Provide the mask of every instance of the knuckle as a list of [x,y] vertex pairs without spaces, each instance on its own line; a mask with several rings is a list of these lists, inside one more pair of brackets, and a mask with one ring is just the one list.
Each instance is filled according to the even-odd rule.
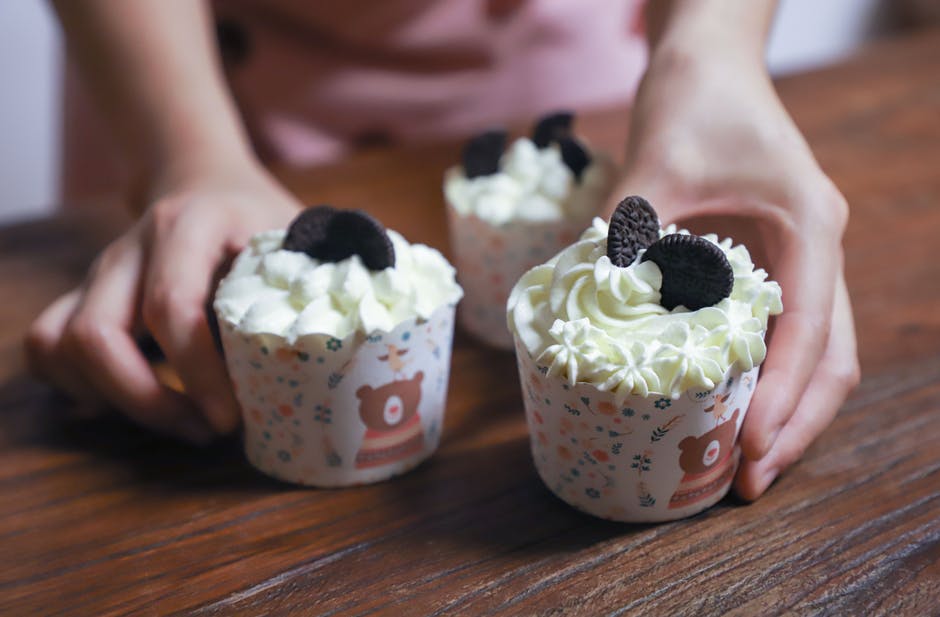
[[81,312],[71,319],[67,328],[66,343],[70,349],[82,355],[86,355],[91,350],[100,348],[107,344],[109,337],[109,327],[94,317]]
[[175,226],[183,211],[184,207],[184,201],[176,198],[166,198],[158,201],[151,205],[149,212],[150,217],[158,233],[167,231],[171,229]]
[[814,176],[818,179],[791,184],[787,199],[798,221],[803,221],[797,228],[808,226],[827,237],[841,238],[847,226],[849,218],[849,207],[845,198],[832,181],[818,170],[810,171],[803,167],[793,167],[790,175],[798,177]]
[[818,214],[821,224],[827,229],[838,233],[840,237],[845,230],[847,226],[849,218],[849,205],[844,197],[830,180],[826,179],[824,187],[824,197],[822,201],[822,206]]
[[57,338],[54,332],[40,320],[35,320],[28,329],[24,340],[24,344],[28,352],[40,356],[45,356],[51,354],[56,346]]
[[843,362],[837,363],[837,366],[829,370],[830,378],[847,392],[852,390],[859,385],[861,377],[860,368],[856,359],[850,362]]
[[125,258],[123,248],[119,242],[113,242],[102,251],[95,260],[91,270],[93,273],[102,270],[110,269],[115,265],[121,263]]
[[181,324],[191,323],[199,318],[199,307],[185,294],[171,286],[159,285],[146,297],[142,307],[142,313],[145,325],[153,332],[161,332],[166,330],[168,324],[172,323]]

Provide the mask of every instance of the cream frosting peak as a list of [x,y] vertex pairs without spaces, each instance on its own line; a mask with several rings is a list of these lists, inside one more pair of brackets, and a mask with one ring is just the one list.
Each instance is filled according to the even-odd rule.
[[[721,248],[732,266],[734,283],[731,295],[714,305],[692,312],[680,306],[670,312],[659,304],[662,273],[654,261],[641,262],[643,250],[627,268],[616,267],[606,256],[608,224],[597,217],[577,241],[544,264],[526,272],[513,289],[507,305],[507,323],[523,348],[552,374],[565,378],[569,383],[588,382],[620,396],[660,394],[675,397],[692,388],[713,388],[732,365],[746,371],[763,362],[766,352],[764,337],[769,316],[782,312],[781,289],[761,268],[756,270],[745,247],[711,234],[703,237]],[[670,226],[659,234],[690,233]]]
[[606,196],[612,175],[609,161],[597,153],[578,181],[562,159],[559,148],[555,145],[540,149],[528,138],[522,137],[513,142],[502,156],[499,173],[467,179],[461,166],[453,167],[445,175],[444,191],[448,201],[457,212],[464,216],[473,214],[492,225],[499,226],[516,220],[534,223],[572,219],[586,222]]
[[320,334],[343,338],[356,331],[368,334],[377,331],[390,331],[399,323],[410,318],[428,318],[440,305],[457,303],[463,293],[455,279],[455,270],[438,251],[421,244],[409,244],[399,233],[387,230],[395,252],[395,266],[378,271],[369,271],[357,254],[336,263],[321,262],[303,253],[281,249],[286,231],[276,230],[257,234],[235,260],[234,265],[217,290],[214,306],[218,316],[246,334],[266,333],[283,337],[290,342],[307,335]]

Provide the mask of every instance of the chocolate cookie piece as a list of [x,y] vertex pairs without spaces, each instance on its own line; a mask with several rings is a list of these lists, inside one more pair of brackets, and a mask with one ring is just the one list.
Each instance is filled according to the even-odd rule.
[[285,250],[308,253],[308,247],[315,247],[325,242],[329,225],[337,210],[327,205],[319,205],[306,208],[291,222],[281,248]]
[[378,271],[395,265],[394,247],[383,226],[374,218],[360,210],[337,210],[329,206],[322,205],[310,208],[301,213],[291,224],[282,246],[286,250],[303,252],[315,259],[326,262],[339,262],[355,254],[359,255],[367,269]]
[[462,154],[462,161],[466,178],[472,178],[498,173],[500,160],[507,141],[507,132],[503,130],[490,130],[474,137],[465,145]]
[[648,247],[659,239],[659,233],[660,225],[657,214],[647,200],[639,196],[628,196],[619,203],[610,220],[608,234],[607,255],[613,264],[619,267],[627,267],[632,263],[640,250]]
[[573,137],[569,135],[561,137],[557,140],[561,153],[562,158],[567,167],[572,171],[578,181],[580,182],[584,171],[591,162],[591,158],[586,149]]
[[553,142],[557,141],[562,137],[570,135],[574,114],[569,111],[559,111],[542,117],[538,121],[533,129],[532,138],[533,143],[540,149],[548,147]]
[[671,311],[681,305],[692,311],[716,304],[731,294],[734,278],[732,267],[720,247],[700,236],[680,234],[671,234],[664,237],[648,247],[642,258],[643,262],[650,260],[658,265],[662,274],[661,297],[660,304]]

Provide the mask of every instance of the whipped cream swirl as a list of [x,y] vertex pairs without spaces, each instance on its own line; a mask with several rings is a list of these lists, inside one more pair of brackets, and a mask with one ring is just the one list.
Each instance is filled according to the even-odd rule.
[[523,137],[516,140],[502,156],[499,173],[467,179],[462,167],[458,166],[449,169],[445,176],[444,190],[447,200],[457,212],[464,216],[472,214],[492,225],[499,226],[516,220],[533,223],[571,219],[586,221],[595,213],[600,203],[606,198],[612,176],[610,161],[598,153],[592,153],[593,159],[578,181],[562,159],[559,148],[554,144],[540,150],[529,138]]
[[[509,329],[533,358],[548,368],[549,374],[564,377],[569,383],[586,382],[623,398],[629,395],[647,396],[654,394],[677,397],[689,389],[712,389],[733,364],[745,372],[762,362],[767,352],[764,340],[769,315],[782,313],[781,287],[768,279],[764,269],[756,269],[746,248],[710,234],[703,237],[721,248],[733,268],[734,283],[731,295],[713,306],[692,311],[680,306],[671,311],[659,305],[662,273],[653,261],[641,262],[643,250],[627,268],[615,267],[607,256],[608,223],[596,217],[580,239],[547,262],[525,273],[513,289],[507,304]],[[673,225],[659,232],[661,236],[674,233],[689,234]]]
[[398,232],[387,231],[395,250],[395,266],[379,271],[372,271],[366,268],[357,254],[337,263],[321,262],[303,253],[281,249],[286,231],[276,230],[257,234],[237,258],[230,272],[221,283],[215,296],[214,307],[218,316],[244,333],[253,334],[265,333],[284,337],[290,343],[305,335],[322,334],[342,339],[356,331],[368,334],[377,331],[391,331],[398,323],[411,318],[429,318],[436,309],[445,304],[455,304],[464,294],[455,279],[455,270],[437,250],[421,244],[409,244]]

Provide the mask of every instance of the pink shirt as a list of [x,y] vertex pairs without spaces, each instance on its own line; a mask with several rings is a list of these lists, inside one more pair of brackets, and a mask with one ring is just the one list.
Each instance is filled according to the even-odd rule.
[[[346,0],[326,2],[295,0],[215,0],[213,6],[225,33],[226,69],[230,84],[256,146],[264,159],[298,165],[317,164],[333,160],[359,145],[381,140],[402,143],[461,135],[561,108],[577,109],[629,102],[647,61],[642,21],[642,0]],[[93,132],[76,127],[67,133],[84,138],[82,147],[67,142],[67,176],[74,176],[72,152],[87,154]],[[87,183],[90,169],[81,174]]]

